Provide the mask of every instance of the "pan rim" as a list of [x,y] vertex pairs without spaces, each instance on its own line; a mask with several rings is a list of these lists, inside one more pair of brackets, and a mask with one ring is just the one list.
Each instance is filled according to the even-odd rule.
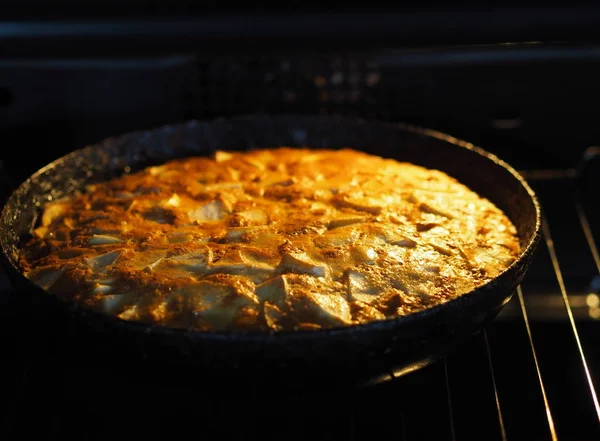
[[[250,341],[310,339],[317,339],[333,335],[340,335],[407,327],[424,320],[428,316],[435,316],[438,311],[458,307],[467,300],[485,294],[485,289],[507,274],[517,269],[535,250],[541,238],[543,216],[541,206],[535,192],[520,173],[509,164],[494,154],[469,142],[437,130],[403,122],[393,122],[352,116],[301,114],[286,113],[282,114],[249,114],[201,120],[193,119],[178,123],[162,125],[151,129],[126,132],[77,149],[52,161],[35,172],[18,186],[7,199],[0,214],[0,220],[7,216],[7,208],[27,184],[34,181],[49,171],[74,157],[82,155],[86,150],[100,148],[109,149],[128,139],[137,139],[143,136],[150,136],[190,125],[227,123],[248,121],[253,123],[259,119],[265,121],[292,120],[301,125],[315,120],[325,124],[338,123],[370,125],[398,130],[439,140],[454,148],[464,148],[482,157],[507,171],[526,192],[535,210],[535,228],[519,255],[511,264],[491,280],[459,296],[405,316],[390,317],[361,324],[342,326],[312,330],[254,331],[235,330],[225,331],[199,331],[124,320],[115,316],[92,310],[59,297],[44,290],[25,277],[3,243],[1,245],[2,257],[22,279],[50,298],[85,315],[91,315],[118,325],[127,327],[134,331],[154,334],[186,336],[195,339]],[[507,301],[513,295],[507,293]]]

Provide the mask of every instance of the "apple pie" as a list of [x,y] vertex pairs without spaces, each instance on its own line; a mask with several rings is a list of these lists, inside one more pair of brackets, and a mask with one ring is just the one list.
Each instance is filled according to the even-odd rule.
[[46,204],[32,238],[22,248],[19,261],[27,278],[59,298],[123,319],[161,326],[205,331],[240,330],[305,330],[347,326],[411,314],[455,298],[493,279],[519,257],[520,246],[515,227],[499,208],[443,172],[350,149],[333,150],[284,147],[243,152],[218,151],[211,157],[191,157],[175,160],[87,187],[80,192]]

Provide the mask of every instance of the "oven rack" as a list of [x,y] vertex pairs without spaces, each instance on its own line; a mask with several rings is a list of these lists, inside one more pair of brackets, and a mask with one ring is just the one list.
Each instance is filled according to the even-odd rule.
[[[225,439],[242,436],[246,439],[394,439],[406,441],[419,440],[600,440],[600,407],[596,390],[600,380],[600,279],[600,260],[597,243],[600,236],[599,180],[600,174],[600,148],[589,148],[576,170],[535,170],[522,172],[539,196],[544,211],[543,240],[530,270],[523,283],[492,325],[444,359],[412,373],[390,372],[388,377],[356,390],[316,393],[306,397],[258,395],[239,400],[226,395],[218,397],[190,396],[180,389],[159,390],[150,383],[142,390],[126,383],[110,383],[110,373],[99,369],[89,374],[72,375],[78,366],[67,366],[52,354],[52,345],[45,339],[24,346],[6,326],[3,368],[5,372],[3,416],[7,422],[0,431],[6,440],[26,439],[33,434],[43,433],[45,439],[184,439],[186,433],[217,433]],[[10,323],[10,314],[2,314],[3,324]],[[0,292],[9,288],[0,282]]]
[[[567,170],[537,170],[521,172],[537,193],[544,211],[543,240],[530,270],[522,284],[492,325],[468,344],[438,363],[397,379],[398,373],[391,372],[386,392],[389,397],[412,397],[402,401],[397,439],[474,440],[585,440],[600,439],[600,409],[597,390],[600,379],[600,307],[600,258],[597,241],[600,236],[600,148],[592,147],[587,150],[578,168]],[[391,415],[399,410],[386,409],[387,405],[373,405],[366,391],[364,402],[369,402],[373,418],[384,411]],[[360,424],[354,427],[360,431],[360,440],[373,435],[373,425]],[[382,435],[390,436],[392,432],[386,428]],[[431,422],[432,415],[436,415],[436,423]]]

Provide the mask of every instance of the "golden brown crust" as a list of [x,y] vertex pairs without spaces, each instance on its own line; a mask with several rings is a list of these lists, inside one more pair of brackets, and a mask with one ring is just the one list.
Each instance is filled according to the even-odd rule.
[[89,187],[85,193],[47,204],[35,236],[22,250],[21,263],[26,275],[48,291],[124,319],[199,330],[246,329],[310,329],[348,325],[409,314],[463,294],[493,278],[514,261],[520,250],[514,226],[499,209],[444,173],[351,150],[319,150],[280,148],[243,152],[217,152],[212,158],[198,157],[181,159]]

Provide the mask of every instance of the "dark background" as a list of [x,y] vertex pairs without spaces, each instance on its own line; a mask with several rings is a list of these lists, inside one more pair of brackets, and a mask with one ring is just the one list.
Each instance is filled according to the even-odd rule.
[[[74,1],[52,2],[10,0],[2,3],[0,37],[0,180],[9,175],[13,186],[49,162],[74,149],[131,130],[142,130],[169,123],[248,113],[335,113],[413,123],[439,129],[495,152],[521,170],[577,168],[585,148],[600,143],[597,106],[600,101],[600,10],[589,5],[535,9],[530,2],[459,6],[441,2],[352,7],[340,2],[320,2],[317,6],[288,2],[275,9],[254,3],[242,9],[228,2],[154,1]],[[77,338],[57,342],[50,332],[24,339],[21,331],[2,326],[2,367],[7,369],[2,391],[11,441],[40,430],[46,439],[174,439],[173,430],[203,434],[209,428],[222,437],[249,437],[251,427],[260,438],[345,439],[551,439],[542,391],[546,393],[560,439],[587,441],[600,437],[600,427],[577,341],[579,335],[593,381],[600,378],[597,311],[587,304],[591,278],[599,273],[577,209],[579,200],[589,217],[591,237],[600,238],[598,159],[592,160],[581,178],[568,173],[549,173],[546,178],[527,174],[539,194],[552,230],[553,243],[547,236],[523,286],[523,307],[516,295],[495,324],[444,361],[395,381],[364,390],[312,391],[303,397],[268,394],[243,398],[195,392],[189,407],[189,389],[157,390],[151,378],[145,385],[131,365],[108,373],[103,365],[88,366],[77,364]],[[0,294],[0,322],[22,329]],[[566,307],[549,246],[554,244],[570,305]],[[523,311],[531,321],[529,335]]]
[[399,7],[352,7],[334,2],[305,7],[295,2],[273,9],[254,4],[243,9],[230,7],[228,3],[149,2],[20,2],[8,3],[0,27],[0,155],[17,182],[62,153],[119,133],[189,119],[258,112],[343,113],[375,118],[402,120],[444,130],[499,152],[518,167],[556,167],[573,166],[586,146],[597,143],[600,132],[593,109],[600,98],[597,82],[600,72],[599,10],[588,6],[564,8],[488,7],[471,8],[441,7],[441,2]]

